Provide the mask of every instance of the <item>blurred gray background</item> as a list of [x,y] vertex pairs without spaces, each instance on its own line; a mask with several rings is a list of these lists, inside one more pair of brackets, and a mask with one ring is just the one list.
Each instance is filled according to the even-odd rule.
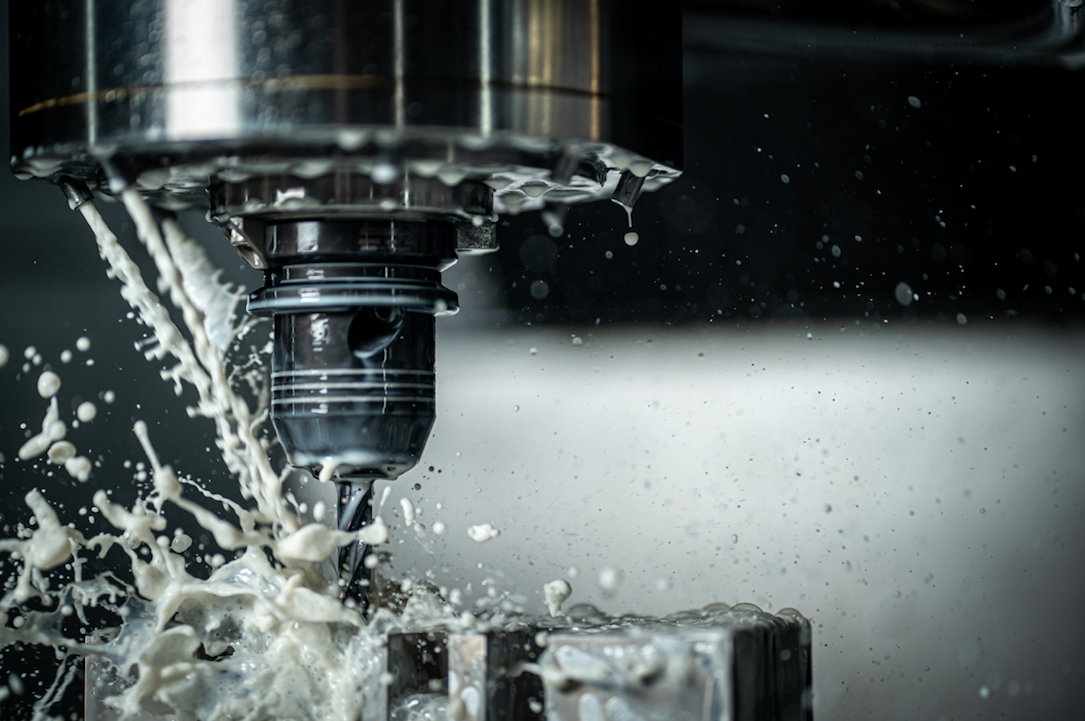
[[[574,597],[613,613],[662,614],[718,601],[798,608],[814,621],[815,713],[820,719],[1080,718],[1085,633],[1076,619],[1085,593],[1085,405],[1080,138],[1071,131],[1083,84],[1078,74],[1052,69],[937,67],[715,53],[691,46],[686,57],[687,176],[641,202],[633,218],[642,240],[633,248],[621,243],[625,214],[610,204],[574,210],[562,239],[550,239],[538,218],[516,218],[501,228],[501,253],[462,261],[445,279],[461,296],[461,315],[438,323],[439,416],[422,464],[394,485],[383,514],[393,528],[389,573],[462,590],[467,609],[492,586],[543,613],[542,584],[559,577],[571,581]],[[143,460],[130,425],[143,418],[163,459],[223,493],[232,487],[213,451],[211,426],[185,417],[185,404],[132,345],[143,336],[105,272],[87,228],[54,188],[0,174],[3,260],[0,264],[0,339],[12,356],[0,373],[1,529],[28,517],[20,497],[36,485],[74,522],[97,487],[133,497],[142,485],[124,462]],[[64,412],[111,389],[117,400],[68,437],[100,463],[87,485],[15,456],[46,410],[33,385],[46,364],[61,373]],[[198,211],[184,220],[235,284],[261,284]],[[403,528],[398,497],[413,499],[424,525],[447,524],[445,535]],[[117,205],[99,204],[131,253],[141,258],[129,221]],[[492,522],[502,535],[482,546],[467,538],[468,525]],[[623,581],[612,593],[597,585],[603,568],[621,569]],[[58,358],[85,334],[93,346],[65,366]],[[24,672],[37,657],[7,653],[4,668]],[[310,502],[331,491],[313,482],[296,486]],[[43,364],[23,372],[24,349],[33,344]],[[6,719],[28,714],[18,699],[0,705]],[[548,281],[549,297],[533,298],[526,290],[537,278]],[[895,290],[906,281],[920,298],[903,306]],[[28,695],[52,678],[30,671]]]

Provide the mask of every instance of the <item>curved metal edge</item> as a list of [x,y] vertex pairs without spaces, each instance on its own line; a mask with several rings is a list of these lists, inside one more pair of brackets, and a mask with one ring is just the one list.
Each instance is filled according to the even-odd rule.
[[808,57],[813,56],[889,61],[1002,63],[1015,62],[1030,64],[1065,64],[1068,59],[1081,56],[1085,25],[1081,0],[1052,0],[1050,7],[1022,21],[950,30],[929,31],[879,30],[838,25],[820,27],[803,23],[732,17],[719,13],[690,11],[685,14],[683,31],[686,49],[695,52],[721,51]]
[[442,317],[453,315],[459,311],[457,294],[441,286],[433,289],[402,287],[386,290],[337,288],[330,294],[325,288],[322,293],[319,286],[284,289],[280,287],[264,288],[250,295],[247,311],[255,315],[266,316],[283,314],[348,312],[359,308],[390,307]]

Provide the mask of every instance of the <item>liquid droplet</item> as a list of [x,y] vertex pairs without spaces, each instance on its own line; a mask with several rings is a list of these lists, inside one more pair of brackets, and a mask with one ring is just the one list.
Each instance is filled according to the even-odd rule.
[[78,406],[76,413],[77,417],[81,422],[88,423],[95,419],[97,411],[95,404],[89,401],[85,401]]
[[59,376],[50,371],[45,371],[39,377],[37,383],[37,390],[41,397],[47,399],[55,395],[59,390],[61,383]]
[[620,569],[613,567],[608,567],[601,570],[598,577],[598,583],[601,588],[608,591],[614,591],[621,583],[624,575]]
[[903,306],[909,306],[913,301],[913,291],[909,284],[902,281],[895,288],[894,294],[897,301],[899,303]]

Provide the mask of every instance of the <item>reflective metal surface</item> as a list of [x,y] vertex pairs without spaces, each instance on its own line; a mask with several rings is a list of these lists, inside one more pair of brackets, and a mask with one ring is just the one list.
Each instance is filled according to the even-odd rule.
[[855,3],[824,0],[695,0],[687,4],[686,47],[714,51],[769,53],[800,57],[833,56],[897,62],[1059,64],[1081,66],[1084,48],[1081,43],[1085,25],[1081,0],[990,0],[982,3],[965,0],[905,0],[897,1],[879,0]]
[[524,627],[519,629],[505,629],[480,632],[450,634],[447,641],[448,651],[448,688],[450,707],[461,713],[463,721],[535,721],[543,718],[545,696],[542,677],[524,669],[524,664],[535,664],[542,650],[537,640],[544,638],[535,627]]
[[[410,630],[386,633],[369,651],[371,665],[387,673],[387,682],[379,683],[375,673],[359,721],[410,721],[414,719],[456,719],[460,721],[618,721],[642,719],[677,721],[810,721],[812,714],[810,677],[811,623],[789,608],[773,615],[721,609],[686,612],[683,624],[675,625],[673,619],[597,619],[549,629],[526,625],[480,631]],[[112,721],[118,717],[99,700],[106,689],[116,692],[132,683],[96,656],[86,659],[88,719]],[[171,721],[174,716],[145,713],[146,721]]]
[[615,6],[605,0],[480,0],[450,3],[395,0],[355,3],[339,0],[257,3],[210,0],[151,0],[136,3],[52,2],[11,6],[12,52],[23,66],[12,78],[12,163],[18,173],[51,176],[60,170],[88,178],[96,176],[96,158],[120,152],[136,158],[137,175],[159,168],[161,177],[149,176],[149,190],[198,202],[209,173],[228,169],[236,155],[291,157],[385,156],[455,162],[474,155],[513,163],[518,155],[531,156],[531,167],[553,168],[566,141],[575,140],[602,159],[619,147],[652,159],[663,168],[679,168],[681,152],[679,14]]
[[329,476],[394,479],[417,463],[434,422],[434,315],[456,312],[456,296],[440,284],[440,271],[454,259],[454,233],[450,224],[362,221],[300,221],[268,226],[266,285],[250,297],[249,312],[274,316],[274,345],[271,368],[271,420],[292,464]]
[[[12,74],[12,168],[19,177],[83,180],[113,196],[132,184],[161,208],[205,207],[247,263],[266,272],[265,288],[251,297],[250,311],[275,316],[272,419],[291,464],[347,478],[395,478],[416,464],[434,422],[434,315],[455,312],[456,296],[441,286],[439,273],[455,261],[456,251],[494,250],[496,214],[612,197],[630,207],[642,188],[655,189],[677,176],[681,152],[680,16],[677,9],[625,8],[603,0],[483,0],[450,3],[415,0],[245,2],[210,0],[69,3],[60,1],[11,6],[12,55],[25,65]],[[417,233],[441,236],[439,253],[421,256],[409,247]]]

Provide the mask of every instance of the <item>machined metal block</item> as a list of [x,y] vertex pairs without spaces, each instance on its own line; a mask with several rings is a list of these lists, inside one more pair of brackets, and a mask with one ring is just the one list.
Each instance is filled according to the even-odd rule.
[[544,703],[542,679],[535,673],[525,670],[524,664],[536,662],[542,650],[536,640],[536,629],[526,628],[517,630],[488,631],[484,633],[450,634],[448,638],[448,687],[450,707],[463,712],[462,721],[534,721],[542,718]]
[[677,619],[626,619],[599,627],[580,628],[551,634],[540,663],[546,698],[547,721],[808,721],[812,719],[809,623],[796,613],[777,616],[740,608]]
[[[413,717],[413,710],[427,708],[460,721],[643,721],[811,721],[811,635],[809,622],[796,612],[764,613],[752,606],[682,613],[661,619],[597,617],[572,626],[544,631],[534,627],[451,634],[441,630],[391,633],[367,653],[377,653],[373,667],[384,671],[367,675],[359,721],[387,721]],[[86,676],[86,718],[90,721],[115,721],[117,715],[102,700],[125,689],[132,680],[120,678],[107,661],[89,655]],[[150,709],[144,721],[174,721],[173,715],[154,715]]]
[[410,696],[447,693],[447,682],[449,663],[447,636],[444,631],[425,631],[419,632],[389,634],[385,646],[387,672],[391,675],[391,682],[387,688],[385,706],[387,710],[384,718],[390,718],[393,710]]

